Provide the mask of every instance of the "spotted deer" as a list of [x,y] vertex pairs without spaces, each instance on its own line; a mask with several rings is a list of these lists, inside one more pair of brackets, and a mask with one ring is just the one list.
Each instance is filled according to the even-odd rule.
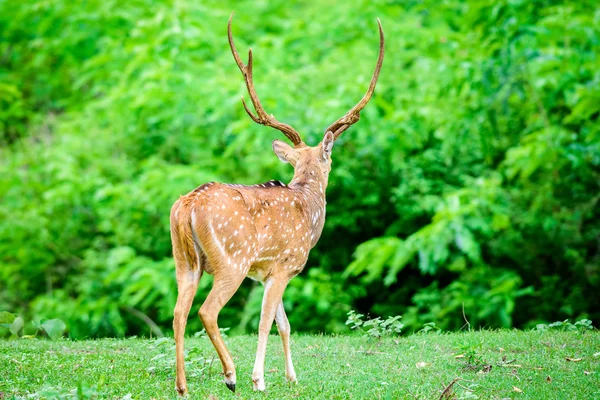
[[226,386],[235,392],[236,373],[233,361],[220,334],[217,319],[220,311],[238,289],[244,278],[249,277],[265,284],[260,318],[257,351],[252,375],[253,389],[261,391],[265,390],[264,365],[267,340],[274,318],[282,340],[287,381],[297,382],[290,351],[290,326],[282,301],[282,295],[289,281],[304,269],[309,252],[319,240],[325,221],[325,191],[331,166],[331,155],[334,142],[347,129],[359,120],[359,114],[373,95],[384,57],[384,36],[380,21],[378,21],[380,43],[378,60],[368,90],[358,104],[327,128],[322,141],[315,147],[307,146],[295,129],[266,113],[260,102],[254,87],[252,72],[252,52],[250,48],[247,65],[243,63],[235,47],[231,31],[232,12],[228,25],[228,40],[234,59],[241,71],[256,114],[251,111],[242,97],[243,108],[254,122],[279,130],[293,143],[293,147],[279,140],[273,140],[273,151],[281,161],[290,163],[294,169],[293,178],[289,184],[273,181],[250,186],[209,182],[179,198],[172,207],[170,218],[171,234],[178,290],[173,323],[176,346],[176,389],[181,396],[188,392],[184,368],[184,333],[187,319],[202,273],[206,272],[214,277],[213,287],[199,310],[199,316],[221,360]]

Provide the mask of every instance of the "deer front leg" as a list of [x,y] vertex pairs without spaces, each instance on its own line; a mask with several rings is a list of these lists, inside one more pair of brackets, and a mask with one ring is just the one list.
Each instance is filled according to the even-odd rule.
[[265,356],[268,337],[278,307],[282,300],[282,296],[289,279],[283,278],[269,277],[265,284],[265,290],[263,298],[261,316],[259,326],[258,343],[255,363],[252,376],[253,386],[254,390],[265,391],[264,370]]
[[199,314],[208,336],[212,342],[217,352],[222,364],[224,376],[224,380],[227,386],[231,391],[235,392],[236,384],[236,377],[235,366],[231,357],[221,336],[217,323],[218,314],[225,304],[228,302],[239,287],[244,278],[243,274],[234,274],[226,276],[219,276],[215,275],[212,289],[200,309]]
[[283,302],[280,302],[276,312],[275,318],[278,329],[282,342],[285,359],[286,377],[288,381],[293,383],[297,383],[296,374],[293,365],[291,356],[289,340],[291,331],[289,322],[286,314],[284,309]]

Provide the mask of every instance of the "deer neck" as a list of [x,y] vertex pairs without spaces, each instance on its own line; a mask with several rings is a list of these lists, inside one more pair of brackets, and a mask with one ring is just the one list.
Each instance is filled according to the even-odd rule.
[[304,201],[304,212],[307,223],[311,229],[311,247],[315,245],[320,237],[325,221],[325,211],[326,205],[325,190],[327,186],[327,177],[315,166],[307,165],[309,166],[302,166],[296,169],[292,180],[287,186],[299,194]]

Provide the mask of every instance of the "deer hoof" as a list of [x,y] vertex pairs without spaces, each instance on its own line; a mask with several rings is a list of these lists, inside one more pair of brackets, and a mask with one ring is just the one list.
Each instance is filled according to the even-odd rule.
[[180,396],[186,396],[188,393],[187,387],[185,386],[176,386],[176,390]]
[[236,388],[236,384],[234,383],[229,382],[225,382],[227,387],[228,387],[228,389],[235,393]]
[[252,378],[253,384],[253,389],[256,391],[264,391],[265,389],[265,383],[263,378],[254,378],[253,380]]

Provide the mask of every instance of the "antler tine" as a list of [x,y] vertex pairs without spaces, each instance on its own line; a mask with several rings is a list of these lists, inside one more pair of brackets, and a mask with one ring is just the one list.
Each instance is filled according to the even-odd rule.
[[379,75],[384,57],[384,45],[385,43],[383,30],[379,18],[377,18],[380,39],[379,54],[375,70],[368,89],[366,93],[357,105],[356,105],[341,118],[336,121],[325,130],[325,132],[330,131],[334,133],[334,139],[338,139],[344,131],[359,120],[361,111],[370,100],[374,91]]
[[245,80],[246,86],[257,115],[252,114],[242,96],[242,102],[245,110],[254,122],[267,126],[272,127],[280,131],[297,147],[303,146],[304,144],[297,131],[289,125],[278,121],[273,116],[266,113],[260,102],[257,94],[255,90],[252,78],[252,49],[249,50],[248,60],[248,64],[244,65],[235,47],[231,30],[232,19],[234,14],[232,11],[228,24],[228,40],[234,58]]

